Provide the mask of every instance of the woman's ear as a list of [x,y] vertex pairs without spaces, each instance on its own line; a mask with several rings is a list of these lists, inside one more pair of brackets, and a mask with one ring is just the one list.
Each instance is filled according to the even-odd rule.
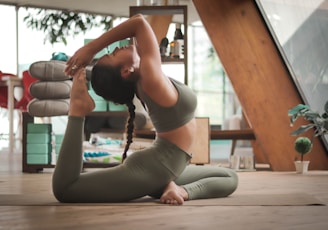
[[126,67],[128,66],[124,67],[121,69],[121,76],[125,79],[127,79],[131,74],[132,73],[134,72],[134,67]]

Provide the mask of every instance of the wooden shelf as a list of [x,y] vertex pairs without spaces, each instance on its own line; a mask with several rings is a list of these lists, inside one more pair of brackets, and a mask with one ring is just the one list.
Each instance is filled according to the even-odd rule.
[[169,6],[131,6],[130,9],[130,16],[137,14],[154,15],[171,15],[180,14],[185,15],[187,7],[186,5],[171,5]]
[[[180,14],[182,18],[182,22],[172,21],[172,23],[180,23],[183,25],[184,45],[184,59],[166,57],[162,58],[162,63],[165,64],[183,64],[184,66],[184,72],[185,74],[184,79],[184,83],[188,85],[188,28],[188,23],[187,6],[185,5],[173,5],[169,6],[130,6],[130,17],[137,14],[159,16],[175,15],[180,16]],[[160,24],[159,31],[163,31],[162,24]],[[168,38],[169,40],[174,39],[172,38]],[[156,31],[154,31],[155,33],[156,35]],[[165,33],[167,32],[166,30]]]
[[211,130],[211,139],[214,140],[222,139],[235,140],[254,140],[256,139],[254,134],[253,129],[244,129],[240,130]]
[[182,64],[184,63],[184,59],[177,58],[167,57],[162,57],[162,63],[165,64],[165,63],[170,64],[179,64],[183,63]]

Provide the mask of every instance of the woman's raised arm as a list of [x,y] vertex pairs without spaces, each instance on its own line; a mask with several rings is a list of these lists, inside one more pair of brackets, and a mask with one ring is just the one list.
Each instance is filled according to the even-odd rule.
[[137,46],[137,50],[140,57],[142,60],[144,58],[148,60],[151,60],[159,65],[161,61],[156,38],[150,26],[142,15],[138,14],[130,18],[124,22],[106,32],[97,38],[93,40],[75,52],[75,54],[68,60],[66,69],[65,70],[66,74],[73,75],[75,71],[79,68],[84,67],[90,63],[95,55],[104,48],[117,41],[129,38],[134,38],[136,42]]

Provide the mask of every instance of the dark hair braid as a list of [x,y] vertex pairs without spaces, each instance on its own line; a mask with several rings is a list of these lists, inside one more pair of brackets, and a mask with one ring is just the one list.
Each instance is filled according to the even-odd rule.
[[130,144],[134,141],[132,140],[133,138],[134,125],[135,115],[135,106],[132,101],[129,102],[125,104],[127,105],[129,112],[129,117],[127,121],[126,134],[127,132],[127,140],[124,151],[122,155],[122,162],[126,159],[127,155],[127,151],[129,150]]

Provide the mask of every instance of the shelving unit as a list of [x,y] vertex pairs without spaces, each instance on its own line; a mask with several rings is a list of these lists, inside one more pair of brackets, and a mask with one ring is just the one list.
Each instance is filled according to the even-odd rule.
[[[187,6],[185,5],[177,5],[175,6],[131,6],[130,9],[130,17],[137,14],[141,14],[146,16],[149,15],[161,16],[170,15],[181,15],[183,22],[180,24],[183,25],[184,43],[184,59],[168,57],[162,58],[162,63],[165,64],[183,64],[184,66],[184,83],[188,85],[188,44],[187,40],[188,36],[188,30],[187,17],[188,19],[187,10]],[[171,22],[174,23],[174,21]],[[173,38],[168,38],[171,39]]]

